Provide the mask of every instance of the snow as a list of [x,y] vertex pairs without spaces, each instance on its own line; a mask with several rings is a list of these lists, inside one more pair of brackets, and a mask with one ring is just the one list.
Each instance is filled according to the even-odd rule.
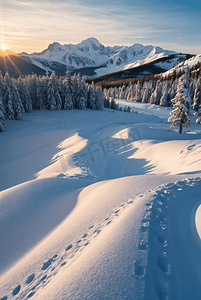
[[175,71],[178,73],[179,71],[183,71],[186,67],[190,69],[194,67],[193,66],[201,62],[201,54],[199,54],[192,57],[193,58],[188,59],[183,62],[179,63],[178,65],[171,69],[166,72],[163,73],[162,76],[167,76],[171,74]]
[[[176,53],[176,52],[163,49],[159,47],[155,47],[151,45],[144,46],[141,44],[136,43],[131,46],[116,46],[112,47],[103,45],[96,39],[92,37],[85,40],[77,44],[68,44],[62,45],[56,42],[50,44],[47,49],[40,53],[33,53],[29,55],[22,53],[24,57],[28,56],[31,61],[38,66],[44,68],[44,65],[47,70],[51,70],[51,63],[55,62],[70,66],[76,69],[88,67],[99,67],[96,70],[96,76],[99,76],[138,66],[147,63],[151,62],[159,58]],[[172,59],[170,64],[166,63],[157,63],[157,65],[170,69],[172,67],[176,64],[176,59]],[[104,67],[99,68],[100,66]]]
[[168,132],[170,125],[166,123],[171,109],[143,103],[134,103],[117,100],[121,106],[128,105],[137,113],[127,113],[105,109],[101,111],[90,110],[54,111],[36,111],[25,115],[22,121],[8,121],[6,131],[0,135],[1,166],[0,171],[0,241],[0,299],[94,299],[153,299],[198,300],[201,294],[201,207],[200,192],[201,188],[200,127],[192,118],[192,130],[180,135],[176,130]]

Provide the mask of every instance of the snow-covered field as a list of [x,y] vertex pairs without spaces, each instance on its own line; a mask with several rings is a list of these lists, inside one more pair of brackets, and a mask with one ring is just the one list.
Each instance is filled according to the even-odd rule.
[[[84,299],[100,299],[201,300],[201,134],[201,126],[196,124],[193,118],[191,130],[181,135],[176,131],[168,132],[169,126],[166,122],[171,109],[141,103],[128,103],[138,113],[127,113],[105,109],[101,111],[87,110],[59,111],[35,111],[30,114],[24,114],[23,121],[9,121],[5,132],[0,135],[0,299],[35,299],[39,300]],[[121,106],[128,104],[119,99]]]

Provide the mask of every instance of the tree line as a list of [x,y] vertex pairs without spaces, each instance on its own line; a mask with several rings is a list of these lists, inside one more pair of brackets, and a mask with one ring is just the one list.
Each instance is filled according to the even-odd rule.
[[[133,84],[130,82],[127,86],[125,85],[117,87],[111,87],[103,90],[105,98],[105,106],[115,109],[119,109],[118,108],[113,99],[124,99],[128,101],[140,102],[164,106],[171,106],[175,109],[171,112],[171,116],[168,121],[171,123],[171,128],[175,126],[180,126],[179,132],[182,133],[182,129],[184,125],[190,127],[190,120],[189,115],[193,113],[198,116],[196,123],[201,125],[201,64],[196,64],[190,71],[188,67],[184,66],[183,70],[179,71],[177,75],[173,74],[165,77],[157,77],[157,80],[149,77],[149,80],[145,81],[138,80]],[[124,109],[124,111],[131,111],[129,106]]]
[[84,78],[79,75],[70,76],[68,69],[65,77],[58,77],[54,72],[49,75],[48,71],[45,76],[38,76],[34,74],[23,77],[21,76],[17,79],[11,78],[7,72],[4,77],[0,70],[0,131],[4,131],[6,124],[6,120],[22,120],[24,112],[30,113],[33,110],[58,110],[62,109],[66,110],[70,110],[75,108],[80,109],[84,109],[87,107],[93,109],[102,109],[104,102],[104,96],[100,87],[95,87],[93,83],[90,85],[85,82]]

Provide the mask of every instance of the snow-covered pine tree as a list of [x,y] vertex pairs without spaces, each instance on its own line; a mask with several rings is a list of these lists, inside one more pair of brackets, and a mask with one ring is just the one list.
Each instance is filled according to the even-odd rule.
[[71,90],[73,103],[73,107],[76,107],[76,103],[78,95],[79,90],[78,89],[78,82],[80,79],[80,74],[78,74],[78,78],[76,78],[76,74],[75,73],[71,79],[72,88]]
[[135,84],[132,85],[131,83],[130,88],[128,91],[127,97],[127,101],[134,101],[134,100],[136,93],[136,89],[137,85]]
[[188,114],[191,108],[191,99],[189,95],[189,87],[188,70],[188,66],[186,66],[184,70],[186,72],[179,78],[178,89],[183,91],[183,94],[185,98],[186,104],[188,110]]
[[51,82],[48,87],[47,94],[47,108],[50,110],[55,110],[56,106],[56,101],[54,95],[54,89],[52,85],[51,86]]
[[86,107],[87,99],[86,95],[86,91],[85,91],[83,82],[80,77],[81,76],[78,76],[77,83],[77,97],[75,102],[75,106],[80,109],[85,109]]
[[32,112],[33,108],[31,98],[29,92],[27,88],[24,88],[22,99],[23,99],[23,104],[25,111],[25,112],[29,113]]
[[200,94],[201,88],[201,76],[197,81],[195,87],[193,99],[193,104],[192,108],[197,111],[198,111],[200,103],[201,103],[201,92]]
[[88,91],[88,96],[87,107],[92,109],[96,109],[96,96],[94,83],[92,81],[92,85],[89,86]]
[[31,74],[33,75],[28,78],[28,88],[29,92],[32,102],[32,104],[34,109],[38,109],[37,96],[38,82],[38,78],[36,74]]
[[23,115],[24,110],[21,100],[20,95],[17,89],[14,85],[11,85],[12,105],[13,103],[14,116],[16,120],[22,120],[23,116],[22,113]]
[[168,93],[169,89],[168,82],[167,80],[163,82],[162,93],[162,95],[160,101],[160,105],[163,106],[168,106]]
[[12,101],[12,97],[9,86],[7,85],[5,94],[3,99],[3,103],[6,110],[6,118],[10,120],[14,120],[14,113]]
[[0,98],[0,132],[3,132],[5,129],[6,125],[5,121],[6,117],[6,111],[3,103]]
[[141,91],[142,87],[141,86],[140,81],[138,81],[136,86],[135,91],[134,101],[137,102],[141,102],[142,98],[141,100]]
[[73,108],[73,100],[72,95],[69,90],[67,90],[65,96],[64,102],[63,105],[63,109],[66,110],[72,110]]
[[104,102],[104,96],[102,92],[100,87],[97,87],[96,92],[96,99],[95,101],[96,109],[101,110],[103,106]]
[[145,82],[143,86],[143,90],[144,90],[142,97],[142,101],[143,103],[147,103],[150,102],[151,88],[151,83],[149,82]]
[[150,104],[154,104],[159,105],[161,96],[162,96],[161,86],[161,82],[159,79],[156,84],[155,90],[154,91],[151,95],[150,100]]
[[42,77],[39,82],[40,82],[40,85],[37,86],[42,98],[43,108],[44,106],[43,110],[45,107],[48,108],[47,99],[47,93],[49,85],[49,81],[50,81],[48,74],[48,72],[46,72],[46,75],[42,76]]
[[197,111],[198,118],[196,120],[196,124],[201,124],[201,103],[199,106],[198,113]]
[[42,93],[41,92],[39,88],[37,88],[36,91],[35,103],[35,107],[34,108],[38,110],[44,110],[44,106]]
[[189,95],[193,103],[194,94],[196,89],[197,80],[194,78],[190,78],[189,87]]
[[0,69],[0,98],[3,99],[4,93],[5,84],[4,83],[4,78]]
[[169,100],[169,105],[172,105],[171,100],[171,99],[175,98],[178,84],[178,80],[177,79],[173,80],[175,81],[171,80],[169,92],[168,91],[170,102]]
[[72,110],[74,106],[73,105],[73,87],[72,83],[71,78],[69,75],[69,70],[67,67],[67,70],[66,75],[63,81],[63,90],[62,94],[63,102],[62,107],[63,105],[63,109],[68,110]]
[[26,87],[25,81],[20,75],[19,78],[17,80],[17,86],[18,92],[19,92],[23,107],[26,113],[27,111],[28,113],[32,111],[33,107],[32,105],[32,101],[28,90]]
[[170,112],[171,117],[168,120],[169,123],[171,123],[170,130],[169,128],[170,131],[172,127],[179,126],[179,132],[181,135],[183,127],[184,126],[186,126],[190,128],[190,118],[188,112],[189,114],[189,101],[188,97],[187,99],[185,98],[189,96],[186,93],[186,89],[183,80],[183,78],[180,78],[179,83],[178,89],[175,98],[174,98],[171,100],[173,105],[174,110]]
[[120,89],[119,98],[120,99],[125,99],[125,94],[126,88],[124,84]]
[[56,102],[56,109],[59,110],[62,108],[62,100],[58,89],[55,85],[54,91],[54,95]]
[[49,81],[54,88],[54,89],[58,89],[59,82],[58,81],[58,77],[55,73],[54,71],[53,71],[49,79]]

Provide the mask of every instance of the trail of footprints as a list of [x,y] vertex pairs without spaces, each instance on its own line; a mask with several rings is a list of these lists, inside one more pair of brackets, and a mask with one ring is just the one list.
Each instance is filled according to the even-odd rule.
[[[169,249],[167,229],[168,209],[172,199],[175,197],[176,193],[182,191],[185,185],[192,186],[196,183],[196,179],[187,179],[171,184],[166,184],[159,187],[155,190],[147,191],[150,195],[149,199],[145,202],[146,208],[141,222],[140,235],[140,239],[136,261],[134,263],[134,272],[137,277],[145,277],[147,268],[151,269],[151,272],[154,278],[153,283],[158,300],[169,300],[170,290],[171,263],[168,254]],[[39,273],[37,274],[29,274],[25,282],[15,287],[9,297],[5,296],[0,299],[1,300],[7,300],[14,297],[19,300],[24,299],[30,299],[40,288],[48,284],[55,275],[63,268],[67,265],[68,266],[73,262],[73,258],[84,249],[100,234],[102,229],[112,223],[115,218],[119,216],[123,209],[134,202],[134,198],[131,197],[117,209],[109,214],[98,226],[91,225],[86,233],[79,239],[75,242],[66,246],[64,250],[60,255],[56,254],[52,257],[47,259],[43,264]],[[137,197],[142,197],[145,195],[140,195]],[[145,286],[146,284],[146,277],[145,279]]]
[[168,242],[169,238],[168,229],[168,212],[171,201],[177,197],[177,194],[184,190],[186,186],[193,186],[197,184],[197,180],[201,180],[198,178],[191,179],[186,179],[179,181],[175,183],[166,184],[161,186],[156,189],[154,195],[152,191],[153,201],[147,202],[148,207],[150,207],[151,211],[150,217],[148,242],[149,246],[149,251],[147,259],[147,267],[151,272],[154,286],[158,300],[166,300],[170,299],[172,291],[171,288],[172,277],[171,274],[173,266],[171,264],[171,253],[172,249]]
[[103,228],[109,225],[113,222],[116,217],[118,217],[125,207],[126,207],[134,201],[131,196],[129,199],[114,211],[109,214],[98,226],[91,225],[86,233],[76,241],[74,243],[67,245],[63,252],[59,254],[56,254],[45,261],[44,262],[38,274],[33,273],[28,275],[27,279],[22,283],[16,286],[11,292],[9,296],[5,295],[4,297],[0,298],[0,300],[17,299],[21,300],[22,299],[29,299],[35,295],[38,290],[48,284],[55,275],[63,268],[67,265],[69,266],[73,261],[73,259],[91,243],[93,239],[95,239],[101,232]]

